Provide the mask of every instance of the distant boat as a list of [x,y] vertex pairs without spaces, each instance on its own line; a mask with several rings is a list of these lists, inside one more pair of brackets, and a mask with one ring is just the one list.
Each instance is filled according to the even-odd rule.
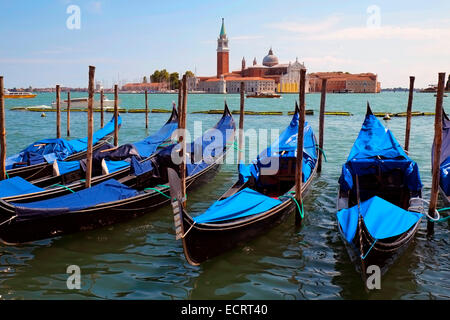
[[354,90],[350,89],[343,89],[339,90],[333,90],[333,93],[354,93]]
[[428,88],[420,90],[419,92],[424,93],[437,92],[437,85],[430,84],[428,87]]
[[[443,96],[444,97],[448,97],[445,93]],[[436,97],[437,97],[437,94],[433,95]]]
[[281,95],[273,93],[261,92],[259,93],[251,93],[247,94],[247,98],[280,98],[281,96]]
[[[70,106],[73,107],[84,108],[82,107],[87,108],[88,104],[88,97],[84,97],[80,98],[74,98],[70,100]],[[114,107],[114,100],[110,100],[104,96],[103,105],[105,108]],[[99,108],[100,106],[100,101],[98,100],[94,100],[94,108]],[[65,100],[61,102],[61,107],[67,107],[67,104],[68,100]],[[56,107],[56,103],[54,100],[51,105],[54,109]]]
[[4,92],[4,98],[21,99],[28,98],[32,98],[36,97],[37,94],[31,93],[33,92],[13,92],[6,90]]

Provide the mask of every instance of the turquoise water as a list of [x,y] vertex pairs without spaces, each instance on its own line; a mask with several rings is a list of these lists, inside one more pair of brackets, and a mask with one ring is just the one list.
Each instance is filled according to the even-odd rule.
[[[0,246],[0,299],[98,299],[111,298],[134,299],[450,299],[449,223],[436,224],[433,238],[426,238],[426,223],[422,223],[420,230],[411,246],[382,279],[381,290],[365,292],[360,276],[356,272],[338,235],[335,218],[335,206],[340,170],[360,129],[365,113],[366,102],[370,101],[373,111],[388,112],[406,112],[407,92],[373,94],[327,94],[327,111],[348,111],[355,114],[351,117],[325,116],[325,149],[328,162],[324,162],[322,174],[315,179],[305,200],[306,217],[301,228],[295,228],[293,217],[268,233],[234,250],[196,267],[190,266],[185,260],[180,242],[175,240],[171,208],[162,208],[143,217],[124,223],[96,230],[18,246]],[[49,111],[44,119],[39,113],[7,110],[7,155],[18,151],[34,140],[55,136],[55,114]],[[410,147],[410,155],[419,165],[424,188],[424,197],[429,198],[431,179],[430,153],[433,136],[434,117],[413,117]],[[236,179],[236,165],[226,164],[212,182],[188,194],[188,211],[198,215],[210,206]],[[168,119],[168,114],[149,114],[150,129],[146,132],[144,114],[131,114],[125,113],[120,134],[120,144],[142,139],[159,128]],[[188,95],[188,111],[221,109],[225,97],[231,110],[239,109],[239,95]],[[282,99],[246,99],[246,109],[257,111],[292,111],[297,95],[283,95]],[[289,116],[249,116],[245,117],[245,129],[283,129],[290,120]],[[66,286],[66,267],[73,264],[80,265],[82,290],[69,290]],[[55,94],[44,93],[34,99],[18,100],[6,100],[7,107],[51,104]],[[71,113],[72,138],[84,137],[86,133],[86,113]],[[433,94],[417,93],[414,98],[414,111],[434,111],[435,101]],[[317,132],[320,94],[308,94],[306,98],[307,108],[315,110],[315,116],[307,116],[307,120]],[[216,123],[221,115],[188,114],[188,127],[192,129],[194,121],[201,121],[205,130]],[[173,100],[177,101],[176,95],[150,95],[150,108],[169,108]],[[138,108],[144,105],[144,95],[120,94],[121,107]],[[387,124],[402,145],[404,141],[405,118],[393,118]],[[450,110],[450,98],[444,98],[444,107]],[[62,132],[65,132],[65,113],[62,117]],[[97,112],[94,117],[97,128],[100,119]],[[74,93],[71,97],[86,96],[82,93]]]

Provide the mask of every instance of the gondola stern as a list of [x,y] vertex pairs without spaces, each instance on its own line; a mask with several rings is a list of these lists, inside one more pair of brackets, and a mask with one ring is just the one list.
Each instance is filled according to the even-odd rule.
[[184,197],[182,193],[181,180],[177,172],[173,168],[168,168],[168,176],[170,188],[171,202],[172,209],[174,218],[174,223],[176,235],[176,240],[182,240],[184,232],[183,221],[183,206],[182,201]]
[[[173,168],[168,168],[168,174],[170,189],[171,198],[171,202],[174,218],[174,223],[176,235],[176,240],[182,240],[183,249],[185,257],[189,264],[197,267],[200,263],[196,261],[191,256],[189,252],[188,243],[185,237],[189,233],[190,229],[185,233],[184,227],[184,223],[185,215],[188,220],[192,221],[188,215],[185,211],[182,203],[183,197],[181,185],[181,181],[177,172]],[[195,223],[193,221],[190,228],[192,228]]]
[[373,115],[373,113],[371,109],[369,101],[367,101],[367,105],[366,116]]
[[299,105],[298,104],[297,99],[295,102],[295,112],[293,113],[300,113]]
[[224,110],[223,114],[224,118],[226,116],[231,116],[231,113],[227,104],[226,99],[224,102]]
[[176,103],[173,103],[171,115],[168,120],[167,123],[174,122],[178,122],[178,115],[177,108],[175,104]]

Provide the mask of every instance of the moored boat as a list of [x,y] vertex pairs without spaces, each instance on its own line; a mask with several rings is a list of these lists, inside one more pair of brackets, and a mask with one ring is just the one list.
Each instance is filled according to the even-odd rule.
[[4,93],[4,98],[11,99],[18,99],[33,98],[37,96],[37,94],[30,92],[15,91],[11,91],[5,90]]
[[382,275],[408,247],[419,227],[422,215],[417,208],[422,205],[422,185],[418,165],[406,154],[389,129],[386,129],[372,113],[368,104],[366,116],[361,130],[342,169],[342,173],[339,179],[339,188],[337,208],[337,225],[350,257],[364,280],[367,275],[367,268],[372,265],[379,266]]
[[[442,120],[442,140],[440,162],[439,191],[442,198],[446,207],[450,207],[450,120],[443,109]],[[432,154],[432,162],[433,164],[434,147],[433,143]]]
[[[109,225],[131,219],[150,212],[154,209],[169,203],[169,187],[167,183],[167,167],[177,168],[171,157],[172,152],[177,145],[172,144],[161,149],[155,156],[140,162],[133,158],[129,174],[119,179],[102,180],[88,189],[74,190],[69,185],[64,192],[60,186],[59,192],[41,194],[33,193],[17,198],[0,199],[0,239],[6,243],[20,243],[59,236],[64,234],[87,230]],[[218,123],[211,129],[205,132],[203,136],[189,144],[186,150],[192,160],[187,167],[187,176],[186,183],[188,191],[210,179],[216,174],[228,149],[229,143],[234,140],[235,125],[231,114],[225,105],[224,113]],[[214,141],[210,138],[218,131],[223,133],[219,146],[216,140],[214,147],[217,156],[211,163],[204,157],[206,148],[211,147]]]
[[[71,98],[70,100],[70,104],[71,108],[87,108],[88,106],[88,97],[82,97],[78,98]],[[114,106],[114,100],[109,100],[105,95],[103,99],[103,104],[104,108],[113,108]],[[100,108],[101,105],[101,101],[97,100],[94,99],[94,108]],[[68,100],[64,100],[60,102],[60,107],[67,107],[68,105]],[[51,105],[54,109],[56,107],[56,103],[54,100],[51,104]],[[117,102],[120,103],[120,100]]]
[[[273,144],[265,150],[248,166],[241,164],[239,168],[239,180],[226,192],[203,214],[193,217],[188,213],[179,200],[183,198],[179,176],[174,170],[169,169],[169,178],[176,233],[176,238],[181,239],[185,257],[190,264],[197,265],[213,257],[217,256],[266,232],[283,221],[293,212],[297,209],[301,211],[294,199],[298,124],[299,126],[299,113],[297,108],[290,124]],[[316,173],[317,161],[316,138],[310,125],[305,122],[304,131],[303,164],[303,175],[302,194],[308,190]]]
[[279,98],[282,96],[279,94],[277,94],[269,92],[256,92],[254,93],[250,93],[245,96],[248,98]]
[[[52,165],[55,160],[64,161],[79,160],[86,157],[87,143],[87,137],[75,140],[57,139],[45,139],[34,142],[17,154],[10,156],[6,159],[6,163],[7,177],[11,178],[16,177],[20,177],[29,180],[39,179],[51,175],[53,171]],[[94,151],[105,145],[111,139],[114,132],[114,116],[111,121],[94,133],[93,137]],[[118,120],[119,129],[121,127],[122,119],[119,115]]]

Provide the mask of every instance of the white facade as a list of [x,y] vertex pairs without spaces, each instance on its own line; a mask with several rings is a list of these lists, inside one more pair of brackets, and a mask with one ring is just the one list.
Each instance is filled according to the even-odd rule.
[[221,78],[213,81],[203,81],[197,82],[197,86],[191,90],[195,90],[213,93],[240,93],[240,87],[242,81],[245,85],[245,91],[248,92],[258,93],[265,92],[271,93],[275,92],[276,87],[274,79],[233,79],[233,78],[226,80],[222,77]]

